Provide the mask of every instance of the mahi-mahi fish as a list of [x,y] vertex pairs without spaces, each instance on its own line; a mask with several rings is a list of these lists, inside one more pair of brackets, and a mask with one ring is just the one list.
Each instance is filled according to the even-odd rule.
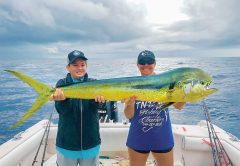
[[[197,68],[178,68],[169,71],[158,74],[147,76],[124,77],[120,78],[106,79],[93,81],[91,82],[77,83],[65,86],[58,88],[61,88],[66,98],[94,99],[95,97],[99,95],[103,96],[105,100],[115,101],[119,101],[123,99],[128,98],[135,95],[137,100],[148,101],[162,102],[166,103],[181,102],[196,102],[206,97],[211,94],[215,93],[217,89],[208,87],[212,83],[212,79],[209,74],[202,70]],[[32,106],[23,116],[19,121],[14,124],[11,128],[15,128],[17,127],[29,118],[47,102],[52,94],[55,92],[56,88],[46,85],[26,75],[16,71],[10,70],[4,70],[13,74],[24,82],[31,86],[38,94],[38,98],[37,99]]]

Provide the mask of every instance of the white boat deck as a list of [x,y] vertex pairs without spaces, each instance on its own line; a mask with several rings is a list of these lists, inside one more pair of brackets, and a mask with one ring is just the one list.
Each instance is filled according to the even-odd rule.
[[[129,165],[129,161],[127,159],[123,158],[115,157],[117,158],[111,159],[102,159],[100,158],[99,162],[99,166],[125,166]],[[56,154],[53,156],[45,162],[43,166],[57,166],[56,162],[57,156]],[[146,164],[146,166],[155,166],[154,160],[149,159]],[[180,165],[174,165],[177,166],[182,166]]]
[[[175,166],[210,166],[214,165],[211,150],[211,145],[208,136],[208,132],[205,121],[201,121],[198,125],[178,125],[174,124],[172,125],[174,136],[175,145],[174,148],[174,162]],[[46,126],[47,121],[43,120],[25,131],[17,135],[12,139],[0,146],[0,166],[17,166],[15,165],[27,166],[31,166],[35,155]],[[126,166],[128,165],[128,157],[126,145],[125,145],[128,132],[129,124],[113,123],[100,124],[102,125],[100,131],[102,140],[100,158],[100,165],[108,165],[115,166],[113,165]],[[240,166],[240,141],[236,138],[216,126],[214,126],[219,138],[230,158],[234,166]],[[56,125],[52,125],[47,142],[46,157],[44,164],[44,166],[55,166],[56,162],[55,139],[56,139],[57,127]],[[44,147],[42,144],[37,161],[38,161],[35,165],[40,165]],[[147,165],[155,165],[152,158],[150,155]]]
[[[129,164],[129,160],[125,159],[127,158],[122,158],[118,156],[116,158],[108,159],[102,159],[100,156],[99,165],[100,166],[128,166]],[[45,162],[44,162],[43,166],[57,166],[56,162],[57,156],[56,154],[54,155],[49,159]],[[153,159],[148,159],[146,163],[146,166],[156,166],[156,165]],[[174,165],[175,166],[182,166],[182,164],[180,163],[175,162]]]

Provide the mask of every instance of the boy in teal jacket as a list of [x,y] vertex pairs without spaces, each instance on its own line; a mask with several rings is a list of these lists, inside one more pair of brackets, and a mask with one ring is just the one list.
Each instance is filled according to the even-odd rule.
[[75,165],[93,166],[98,165],[98,156],[101,142],[99,130],[99,122],[98,113],[97,109],[105,109],[105,102],[104,97],[100,95],[95,98],[95,100],[65,98],[65,97],[60,87],[75,83],[78,83],[90,81],[94,81],[94,79],[88,78],[87,69],[87,61],[88,59],[84,56],[83,52],[75,50],[68,54],[68,63],[66,67],[69,73],[67,74],[66,78],[59,80],[56,85],[57,89],[55,93],[51,97],[52,100],[55,100],[55,105],[56,109],[59,114],[58,130],[56,142],[57,158],[57,166],[77,166]]

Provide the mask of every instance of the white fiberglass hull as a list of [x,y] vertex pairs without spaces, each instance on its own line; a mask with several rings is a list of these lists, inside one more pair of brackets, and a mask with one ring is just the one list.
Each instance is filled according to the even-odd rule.
[[[208,166],[214,165],[213,157],[211,151],[210,141],[208,137],[208,132],[205,121],[201,121],[196,125],[179,125],[173,124],[172,127],[174,135],[175,146],[174,147],[174,165],[199,166],[203,165]],[[17,135],[12,139],[0,146],[0,166],[14,166],[19,165],[24,166],[28,166],[32,165],[33,160],[45,129],[48,120],[43,120],[25,131]],[[129,125],[130,124],[112,123],[101,123],[101,137],[102,141],[101,148],[101,152],[100,156],[104,156],[104,158],[111,158],[109,159],[101,159],[102,163],[106,165],[123,165],[128,165],[128,157],[126,145],[125,146]],[[214,125],[215,129],[221,142],[229,156],[234,166],[240,166],[240,141],[236,138]],[[57,129],[57,125],[51,125],[46,152],[44,164],[45,166],[56,165],[56,159],[55,142]],[[41,163],[44,146],[42,145],[35,165],[41,165]],[[150,161],[148,164],[151,165]]]

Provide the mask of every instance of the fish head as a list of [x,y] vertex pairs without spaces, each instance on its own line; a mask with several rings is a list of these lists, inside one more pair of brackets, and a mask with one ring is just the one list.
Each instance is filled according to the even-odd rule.
[[177,86],[182,93],[183,91],[183,98],[185,98],[184,100],[188,102],[195,102],[201,100],[210,95],[216,92],[217,90],[218,89],[214,88],[209,87],[212,85],[213,81],[211,76],[206,72],[200,69],[196,68],[185,68],[178,72],[181,74],[178,74],[177,82]]
[[207,79],[191,79],[185,82],[184,81],[183,89],[185,96],[187,100],[187,101],[194,102],[201,100],[214,93],[218,91],[219,90],[215,88],[211,88],[210,86],[212,82],[212,79],[208,77],[203,77]]

